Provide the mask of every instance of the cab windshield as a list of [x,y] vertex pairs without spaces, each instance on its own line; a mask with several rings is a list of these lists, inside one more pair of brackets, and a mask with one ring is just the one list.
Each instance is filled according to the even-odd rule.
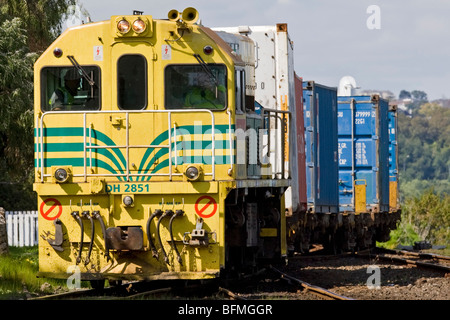
[[166,109],[204,109],[221,110],[227,107],[226,81],[227,77],[225,65],[208,64],[206,71],[204,66],[195,64],[196,65],[170,65],[165,68],[165,105]]
[[76,67],[47,67],[42,69],[41,74],[41,107],[42,111],[65,111],[88,110],[100,110],[100,92],[99,88],[100,78],[100,71],[98,67],[90,66],[83,66],[84,70],[91,79],[95,82],[91,85],[82,75]]

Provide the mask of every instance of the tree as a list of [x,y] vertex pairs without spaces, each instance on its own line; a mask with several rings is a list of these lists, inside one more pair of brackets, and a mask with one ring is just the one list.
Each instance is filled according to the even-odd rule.
[[440,105],[433,103],[425,103],[418,107],[412,117],[408,117],[401,113],[398,114],[399,126],[398,134],[399,154],[400,190],[404,198],[412,195],[417,196],[430,186],[434,186],[436,192],[440,193],[445,192],[449,193],[450,189],[450,109],[441,107]]
[[0,0],[0,127],[0,205],[10,210],[28,209],[36,204],[36,196],[32,189],[34,170],[33,115],[33,64],[40,52],[46,49],[61,32],[67,9],[72,5],[76,5],[76,0]]
[[412,97],[416,100],[423,102],[427,102],[428,101],[427,94],[423,91],[417,90],[413,90],[411,93]]
[[402,220],[397,224],[397,229],[392,231],[390,235],[391,239],[386,243],[380,245],[390,248],[395,248],[399,245],[412,245],[417,241],[428,241],[437,245],[441,244],[446,245],[450,236],[450,195],[445,193],[439,195],[434,191],[434,187],[430,186],[423,193],[409,198],[405,200],[402,206]]
[[23,28],[27,30],[28,45],[30,52],[41,52],[46,49],[51,42],[61,33],[63,25],[62,24],[67,15],[68,8],[74,5],[78,2],[74,0],[0,0],[0,5],[2,14],[1,21],[10,20],[15,17],[21,17],[23,24]]
[[412,224],[420,239],[429,241],[436,244],[442,244],[447,243],[450,236],[450,194],[437,195],[432,187],[423,193],[420,197],[414,197],[407,200],[403,208],[405,213],[404,218]]
[[11,191],[16,190],[18,197],[25,192],[30,194],[31,188],[27,192],[17,185],[31,184],[34,170],[33,135],[33,64],[38,55],[28,52],[26,30],[22,28],[23,24],[20,18],[3,21],[0,28],[0,144],[0,195],[1,205],[10,209]]
[[399,99],[411,99],[412,97],[410,92],[405,90],[401,90],[399,95]]

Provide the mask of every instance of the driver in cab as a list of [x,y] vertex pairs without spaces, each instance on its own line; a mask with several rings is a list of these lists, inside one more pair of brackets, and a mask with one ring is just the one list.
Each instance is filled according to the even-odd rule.
[[70,107],[74,102],[74,98],[77,93],[80,82],[81,77],[79,73],[78,73],[76,69],[69,69],[64,76],[64,87],[58,87],[52,95],[49,101],[50,110],[57,111],[66,109],[70,109]]

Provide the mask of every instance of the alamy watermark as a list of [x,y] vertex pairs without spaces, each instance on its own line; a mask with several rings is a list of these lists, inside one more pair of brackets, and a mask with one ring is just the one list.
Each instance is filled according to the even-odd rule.
[[[269,144],[275,145],[275,141],[270,142],[269,133],[268,129],[259,129],[249,128],[245,130],[239,128],[235,130],[224,129],[223,131],[216,127],[213,129],[209,126],[203,126],[202,121],[194,121],[193,131],[180,127],[172,131],[172,138],[178,140],[172,144],[172,152],[176,151],[177,159],[177,164],[190,163],[199,163],[212,164],[213,154],[215,164],[224,164],[230,161],[230,154],[224,153],[224,150],[231,150],[232,161],[236,164],[268,164],[270,160],[269,157]],[[285,139],[284,133],[278,128],[278,139]],[[236,152],[234,156],[233,153],[234,148]],[[279,146],[282,143],[278,141]]]
[[81,287],[81,272],[79,267],[75,265],[72,265],[67,268],[67,273],[70,274],[70,275],[67,280],[67,285],[68,289],[73,290],[80,289]]
[[371,15],[367,18],[366,23],[366,25],[368,29],[372,30],[381,29],[381,10],[379,6],[377,5],[371,5],[367,7],[366,13]]
[[375,289],[381,289],[381,271],[379,267],[375,265],[370,265],[367,269],[366,274],[371,274],[367,280],[366,284],[368,289],[372,290]]

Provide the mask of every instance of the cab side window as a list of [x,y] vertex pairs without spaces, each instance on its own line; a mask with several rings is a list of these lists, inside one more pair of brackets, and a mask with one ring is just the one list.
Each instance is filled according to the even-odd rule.
[[98,110],[101,108],[100,93],[101,84],[100,83],[100,69],[95,66],[81,66],[82,70],[72,67],[46,67],[41,70],[41,108],[43,112],[50,111],[67,111],[90,110]]
[[236,98],[235,96],[236,104],[236,112],[241,113],[245,111],[245,72],[244,70],[236,69],[235,74],[235,88]]
[[192,65],[189,64],[185,65],[168,65],[165,70],[165,109],[199,109],[222,110],[226,108],[227,104],[227,75],[226,66],[221,64],[210,64],[203,66],[198,64]]

